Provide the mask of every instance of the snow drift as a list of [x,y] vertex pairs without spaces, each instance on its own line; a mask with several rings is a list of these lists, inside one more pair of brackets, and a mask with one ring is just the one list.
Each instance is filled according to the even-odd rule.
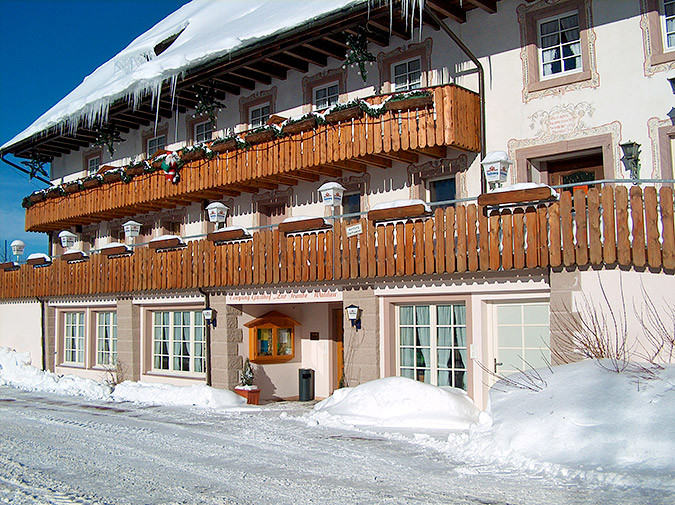
[[332,396],[316,405],[313,413],[309,415],[309,419],[320,424],[335,422],[353,425],[364,425],[386,427],[465,429],[485,418],[464,391],[456,388],[441,388],[402,377],[390,377],[369,382],[355,387],[336,390]]

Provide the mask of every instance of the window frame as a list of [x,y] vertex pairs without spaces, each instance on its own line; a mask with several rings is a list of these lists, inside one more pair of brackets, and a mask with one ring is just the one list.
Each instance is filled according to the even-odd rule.
[[377,59],[380,73],[379,90],[382,93],[387,93],[394,92],[393,71],[393,65],[398,64],[418,58],[420,59],[420,88],[425,88],[433,85],[432,79],[433,75],[431,71],[431,58],[433,43],[432,38],[427,38],[422,43],[410,44],[406,47],[398,48],[386,53],[383,52],[378,54]]
[[[159,149],[165,149],[168,144],[168,138],[166,133],[163,133],[146,139],[145,145],[146,149],[147,156],[149,157],[155,154]],[[161,148],[156,146],[160,145],[157,143],[155,148],[151,150],[150,144],[154,141],[161,138],[164,137],[164,143]]]
[[[249,330],[249,359],[252,363],[263,364],[285,363],[295,359],[295,339],[296,333],[295,328],[299,323],[291,318],[275,311],[271,311],[262,316],[244,324]],[[272,354],[268,355],[260,355],[258,351],[258,330],[265,330],[272,329]],[[279,340],[279,330],[290,330],[290,354],[278,354]]]
[[[663,50],[663,53],[667,53],[675,51],[675,42],[672,46],[668,46],[668,34],[667,25],[668,17],[666,13],[666,2],[670,2],[675,10],[675,0],[660,0],[659,11],[659,16],[661,31],[661,42]],[[675,23],[675,14],[672,17]],[[675,29],[672,34],[675,36]]]
[[[561,24],[561,20],[576,15],[577,17],[577,29],[579,32],[579,37],[576,42],[581,50],[581,28],[579,14],[578,10],[573,10],[537,20],[537,35],[538,63],[539,75],[541,80],[548,80],[574,74],[583,71],[583,59],[581,53],[574,58],[579,58],[580,62],[579,66],[570,70],[564,70],[564,62],[565,58],[562,52],[563,43],[561,37],[557,45],[546,48],[543,47],[543,39],[544,35],[541,32],[542,25],[554,21],[558,21],[558,31],[554,33],[560,36],[563,31]],[[561,52],[559,59],[561,63],[561,71],[545,76],[544,69],[545,64],[543,56],[545,51],[551,49],[551,47],[556,47],[560,48]]]
[[[149,350],[149,364],[148,373],[187,377],[197,377],[202,378],[206,376],[206,329],[203,318],[202,309],[189,308],[157,308],[149,311],[150,327]],[[189,337],[188,341],[188,370],[175,369],[175,359],[185,359],[182,354],[176,355],[176,345],[187,341],[176,339],[176,328],[188,328]],[[165,342],[165,340],[158,341],[156,329],[166,327],[168,332],[167,348],[168,354],[158,354],[156,342]],[[187,313],[191,315],[187,326],[182,322],[177,325],[175,317],[176,313]],[[168,313],[168,325],[161,324],[158,326],[156,320],[156,314]],[[167,357],[168,368],[160,368],[156,366],[157,358]],[[197,371],[196,362],[201,362],[201,371]],[[201,329],[201,339],[197,339],[197,329]],[[197,346],[201,344],[201,354],[197,353]],[[201,324],[197,324],[197,315],[201,320]]]
[[[397,93],[402,92],[406,92],[423,88],[423,77],[424,73],[421,54],[412,57],[392,62],[390,66],[391,84],[391,92]],[[419,61],[419,84],[415,87],[410,87],[410,75],[409,64],[414,61]],[[406,83],[405,87],[397,88],[395,67],[406,64]]]
[[[340,82],[337,78],[335,80],[317,85],[312,88],[312,110],[324,110],[339,102],[341,93],[341,89]],[[317,93],[322,90],[326,90],[326,104],[321,106],[317,105]],[[335,94],[329,94],[329,90],[334,87],[338,89]],[[334,97],[334,101],[330,101],[330,97]]]
[[[86,343],[87,339],[86,332],[86,310],[70,310],[62,312],[63,316],[63,353],[61,361],[64,365],[70,366],[85,367],[86,363]],[[69,335],[69,328],[75,329],[76,328],[81,335]],[[77,316],[78,321],[74,322],[70,321],[71,316]],[[74,353],[75,360],[68,359],[70,353]],[[73,345],[69,346],[70,339],[73,339]],[[78,358],[81,354],[81,360]]]
[[[457,200],[457,178],[455,174],[450,175],[444,174],[439,176],[429,178],[425,180],[426,194],[427,198],[426,199],[427,202],[432,203],[438,202],[444,200],[433,200],[432,198],[433,194],[432,185],[437,182],[447,180],[454,180],[454,196],[453,200]],[[449,206],[455,206],[452,204],[445,204],[443,205],[439,205],[434,208],[445,208]]]
[[[439,372],[449,372],[452,382],[449,386],[455,387],[456,372],[464,372],[463,385],[460,389],[471,391],[471,362],[470,351],[471,347],[470,336],[469,306],[462,300],[444,301],[416,301],[396,303],[394,307],[395,355],[395,375],[404,377],[401,372],[402,368],[414,370],[413,375],[413,380],[419,380],[417,360],[417,351],[413,358],[415,362],[412,366],[406,366],[402,364],[401,353],[402,348],[410,348],[415,349],[427,346],[419,346],[415,343],[411,346],[401,345],[401,327],[407,327],[417,328],[423,326],[429,328],[429,355],[430,361],[429,366],[424,368],[429,370],[430,380],[429,384],[437,385]],[[464,346],[438,346],[438,327],[449,328],[464,328]],[[454,311],[452,311],[453,325],[438,325],[437,310],[439,306],[464,306],[464,324],[454,324]],[[413,313],[416,319],[416,307],[425,306],[429,308],[429,325],[419,325],[416,321],[411,325],[401,325],[401,308],[406,307],[413,307]],[[449,367],[438,367],[438,349],[448,349],[452,352],[453,366]],[[458,368],[454,366],[455,350],[464,350],[464,368]]]
[[[103,164],[102,150],[96,150],[85,153],[83,157],[83,169],[86,176],[95,175]],[[97,168],[94,172],[90,170],[90,162],[98,157],[99,163]]]
[[[258,128],[267,124],[267,122],[272,114],[272,110],[270,102],[265,102],[260,104],[252,106],[248,108],[248,125],[249,129],[253,129]],[[259,119],[260,119],[260,123],[254,124],[253,119],[253,112],[261,110],[265,108],[266,106],[268,110],[266,115],[262,113]],[[263,122],[261,118],[263,118],[266,117],[266,118]]]
[[[207,119],[202,121],[196,122],[192,124],[192,137],[195,143],[208,142],[206,141],[212,140],[215,129],[215,124],[209,119]],[[207,124],[211,125],[207,132],[206,127],[202,133],[198,132],[199,127],[207,125]],[[199,139],[201,135],[203,138]]]
[[[99,311],[95,312],[95,322],[96,328],[95,337],[96,353],[95,362],[96,366],[114,368],[117,363],[117,310]],[[109,350],[105,350],[101,349],[102,339],[105,344],[105,340],[109,340]],[[101,330],[103,328],[111,332],[111,335],[102,338]],[[101,323],[101,317],[106,315],[110,315],[110,321]],[[108,357],[106,364],[100,359],[107,354]]]
[[[528,11],[524,12],[523,18],[519,18],[521,25],[521,36],[524,41],[521,57],[524,68],[525,90],[524,97],[526,101],[538,95],[529,96],[532,93],[572,85],[587,81],[594,85],[597,79],[597,72],[595,66],[595,57],[591,58],[591,53],[596,54],[590,39],[591,25],[589,17],[589,0],[566,0],[554,5],[541,8],[535,5]],[[540,21],[544,21],[574,13],[576,11],[578,15],[580,41],[581,49],[581,67],[579,71],[572,72],[550,76],[543,76],[540,53],[539,27]]]

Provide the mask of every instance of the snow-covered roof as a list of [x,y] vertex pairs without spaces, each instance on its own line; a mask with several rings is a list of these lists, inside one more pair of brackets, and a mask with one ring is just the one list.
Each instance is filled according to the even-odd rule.
[[[368,0],[304,0],[300,3],[286,0],[229,0],[225,1],[193,0],[176,11],[137,38],[116,56],[99,67],[71,92],[26,129],[0,147],[2,150],[35,134],[56,126],[66,129],[75,128],[81,118],[90,126],[99,119],[106,119],[109,106],[117,99],[128,98],[137,104],[147,93],[158,94],[163,82],[170,81],[175,88],[177,76],[191,68],[250,46],[264,38],[282,33],[347,7],[363,3]],[[159,55],[155,55],[155,46],[178,34],[176,40]]]

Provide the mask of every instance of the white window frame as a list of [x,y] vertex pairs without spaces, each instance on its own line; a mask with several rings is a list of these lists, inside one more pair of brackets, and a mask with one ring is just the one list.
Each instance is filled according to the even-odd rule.
[[[148,139],[146,144],[147,150],[148,155],[151,156],[160,149],[165,149],[167,142],[167,134],[162,134]],[[164,139],[163,144],[157,141],[162,138]],[[154,143],[155,148],[151,148],[151,143]],[[161,145],[163,147],[158,147]]]
[[[101,163],[101,156],[97,155],[95,155],[87,159],[87,174],[90,175],[95,175],[98,171],[100,169]],[[97,160],[97,162],[92,169],[92,163],[96,160]]]
[[[331,82],[317,86],[312,89],[313,105],[314,110],[321,110],[326,109],[333,105],[339,101],[340,91],[339,81],[336,80]],[[324,90],[326,91],[326,97],[323,99],[326,103],[320,106],[317,104],[318,100],[317,93]],[[338,89],[335,94],[330,94],[330,88],[334,88]]]
[[[661,9],[660,14],[660,19],[662,28],[663,40],[663,51],[666,52],[675,51],[675,41],[672,46],[668,44],[668,36],[669,32],[667,28],[668,20],[672,20],[674,25],[675,23],[675,11],[672,16],[666,16],[666,5],[672,5],[675,10],[675,0],[660,0],[660,5]],[[675,40],[675,26],[671,33]]]
[[[583,72],[583,51],[581,46],[582,42],[581,35],[581,22],[578,10],[573,10],[560,14],[541,19],[537,21],[536,37],[538,64],[540,80],[554,79],[563,76]],[[562,33],[560,27],[560,20],[577,15],[577,28],[579,36],[576,42],[579,46],[579,54],[575,56],[579,63],[576,68],[568,70],[564,70],[564,64],[565,58],[562,52],[563,43],[560,37],[559,42],[557,46],[553,46],[547,48],[543,48],[541,29],[542,25],[554,21],[558,21],[559,27],[558,35]],[[549,50],[553,47],[558,47],[560,50],[560,57],[558,58],[561,63],[561,71],[556,73],[545,75],[544,69],[543,52]],[[566,45],[570,45],[568,42]]]
[[66,364],[84,366],[85,362],[86,338],[86,311],[64,311],[63,330],[63,343],[64,347],[63,362]]
[[[266,125],[267,122],[272,113],[272,108],[270,102],[267,102],[252,106],[248,109],[249,126],[251,129]],[[257,111],[262,111],[266,106],[268,109],[267,114],[261,114],[255,121],[257,122],[254,123],[253,113]],[[259,118],[265,118],[264,122]]]
[[457,179],[455,175],[443,175],[436,177],[430,178],[425,180],[426,195],[426,199],[428,203],[433,203],[432,198],[432,184],[436,182],[449,179],[453,179],[455,183],[455,199],[457,199]]
[[[396,304],[395,310],[396,354],[396,374],[402,377],[402,369],[417,369],[417,352],[412,359],[416,362],[412,367],[402,365],[401,354],[402,347],[407,348],[418,349],[418,345],[406,346],[401,346],[401,326],[400,311],[402,307],[413,307],[413,314],[416,314],[414,307],[425,306],[429,307],[429,332],[430,344],[429,348],[430,358],[429,368],[430,383],[438,386],[438,371],[448,371],[453,383],[455,379],[454,372],[460,371],[464,372],[464,390],[469,391],[470,371],[470,338],[468,320],[468,308],[465,302],[461,301],[450,302],[426,303],[415,302]],[[438,325],[437,306],[464,306],[465,324]],[[465,334],[465,347],[453,346],[438,346],[438,327],[447,328],[464,328]],[[454,350],[464,350],[464,368],[459,368],[438,367],[438,349],[449,349],[454,354]],[[413,325],[404,325],[402,326],[415,328],[420,326],[414,321]]]
[[[195,143],[204,142],[212,139],[214,128],[213,122],[210,119],[205,121],[200,122],[193,125],[193,138]],[[200,127],[204,127],[202,132],[198,131]],[[206,125],[209,125],[207,130]]]
[[96,313],[96,365],[104,367],[115,367],[117,362],[117,311],[101,311]]
[[[404,92],[422,88],[423,67],[421,57],[417,56],[410,58],[393,62],[390,71],[391,78],[391,87],[393,92]],[[419,83],[412,87],[410,77],[411,73],[408,67],[410,62],[417,61],[419,62]],[[403,65],[404,63],[406,66],[406,83],[403,87],[396,84],[396,74],[395,70],[397,66]]]
[[[175,310],[159,310],[151,312],[151,333],[152,337],[151,352],[151,370],[155,373],[196,376],[205,376],[206,357],[205,326],[201,310]],[[179,331],[186,328],[188,333],[188,339],[177,338]],[[182,358],[188,358],[188,369],[184,370],[178,361]],[[157,359],[168,358],[166,369]],[[184,342],[188,344],[188,354],[182,354]],[[163,314],[168,314],[168,325],[163,322]],[[176,314],[180,314],[181,321],[176,325]],[[189,321],[185,324],[183,318],[189,313]],[[165,341],[167,345],[166,350],[160,347]],[[158,339],[158,335],[167,338]],[[158,315],[160,318],[158,325]],[[185,335],[182,330],[181,335]]]
[[[505,300],[492,303],[493,314],[494,356],[494,364],[498,365],[495,372],[501,375],[507,375],[519,372],[514,368],[519,368],[523,370],[529,369],[529,365],[525,361],[525,355],[526,351],[534,351],[539,352],[543,349],[548,349],[548,359],[550,364],[551,357],[550,348],[551,344],[550,339],[550,304],[549,300],[536,299],[532,300]],[[524,328],[528,327],[543,326],[538,323],[533,323],[529,324],[525,323],[524,312],[527,308],[536,305],[545,305],[549,308],[547,325],[549,329],[549,341],[547,345],[544,341],[541,346],[534,347],[525,345],[524,338]],[[499,326],[506,327],[520,327],[521,331],[521,346],[504,346],[500,345],[499,331]],[[520,306],[521,312],[521,324],[509,323],[504,323],[500,324],[498,312],[501,306]],[[509,364],[501,362],[499,352],[500,349],[520,351],[519,357],[524,361],[520,363],[521,367],[507,368]],[[492,368],[493,364],[488,365]]]

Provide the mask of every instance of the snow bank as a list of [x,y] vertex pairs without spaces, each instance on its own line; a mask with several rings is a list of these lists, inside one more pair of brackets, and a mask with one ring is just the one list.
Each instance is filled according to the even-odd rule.
[[28,353],[18,353],[4,347],[0,347],[0,385],[6,385],[29,391],[40,391],[75,396],[81,396],[92,399],[108,399],[110,388],[106,385],[92,380],[69,375],[60,376],[48,371],[42,371],[30,364],[30,357]]
[[157,405],[184,406],[197,406],[218,409],[243,406],[246,402],[245,398],[231,391],[217,389],[204,385],[182,386],[126,381],[116,386],[111,396],[116,401],[127,401],[138,403]]
[[392,427],[446,429],[465,429],[485,418],[464,391],[456,388],[441,388],[402,377],[390,377],[369,382],[355,387],[336,390],[332,396],[317,404],[307,419],[320,424],[341,424]]
[[506,390],[498,384],[490,393],[490,411],[494,424],[486,433],[476,433],[478,438],[485,437],[495,449],[505,455],[513,453],[529,458],[567,466],[625,472],[661,472],[675,476],[675,429],[672,424],[675,417],[675,366],[670,366],[657,373],[657,379],[647,380],[639,372],[619,374],[598,366],[597,362],[590,360],[553,368],[553,374],[545,374],[546,386],[540,391],[531,391],[526,389]]

